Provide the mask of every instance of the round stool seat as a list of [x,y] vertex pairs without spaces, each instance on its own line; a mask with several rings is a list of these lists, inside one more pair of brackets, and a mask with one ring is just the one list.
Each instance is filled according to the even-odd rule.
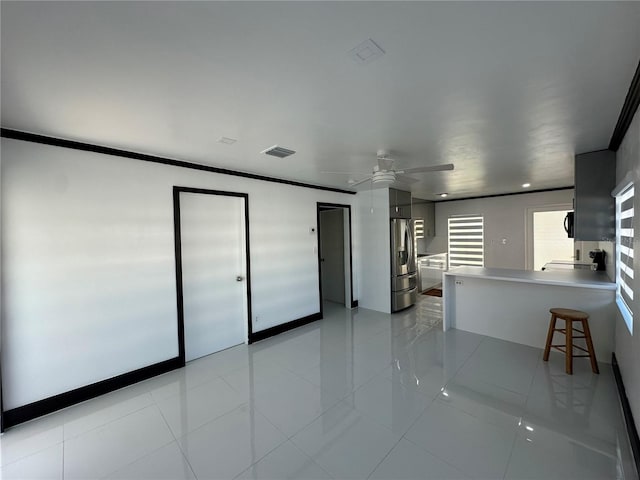
[[549,312],[562,319],[577,320],[581,321],[589,318],[588,314],[582,311],[572,309],[562,308],[551,308]]

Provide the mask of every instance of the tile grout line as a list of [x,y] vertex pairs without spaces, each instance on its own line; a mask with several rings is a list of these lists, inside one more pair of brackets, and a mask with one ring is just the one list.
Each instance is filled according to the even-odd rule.
[[[291,435],[289,435],[272,422],[268,415],[257,406],[255,400],[250,398],[241,405],[247,404],[250,409],[254,409],[256,411],[267,420],[269,424],[270,424],[288,440],[292,438],[307,427],[321,416],[328,410],[346,398],[348,394],[344,397],[339,399],[331,406],[321,411],[318,415],[313,417],[309,422],[305,424],[298,430]],[[310,385],[319,390],[322,388],[317,386],[308,380],[302,377],[295,372],[289,370],[285,367],[278,365],[279,366]],[[236,390],[229,382],[222,378],[222,379],[235,393],[242,394]],[[231,411],[235,410],[241,406],[238,406]],[[199,426],[197,430],[202,427]]]
[[[41,453],[47,450],[64,443],[64,438],[61,440],[56,442],[35,450],[31,453],[25,454],[14,459],[7,463],[3,464],[0,463],[0,474],[2,469],[33,456]],[[2,434],[2,435],[6,435],[6,432]],[[64,427],[61,424],[60,427]],[[0,475],[0,480],[2,478]],[[34,420],[37,421],[37,419]]]
[[[168,423],[164,414],[154,398],[154,403],[160,414],[167,428],[171,434],[184,460],[187,464],[191,472],[196,480],[199,480],[192,465],[185,453],[178,439]],[[159,448],[165,448],[164,447]]]
[[369,479],[378,468],[391,453],[402,440],[404,436],[401,436],[394,444],[384,456],[375,466],[367,476],[366,478]]
[[[413,445],[419,448],[445,463],[457,471],[469,478],[465,471],[464,473],[457,467],[435,453],[424,447],[413,442],[408,438],[405,437],[411,429],[425,413],[428,408],[435,403],[438,402],[438,397],[440,396],[440,392],[438,392],[431,402],[417,419],[413,423],[411,427],[405,433],[402,438],[404,439]],[[480,347],[482,343],[486,341],[488,337],[484,336],[475,348],[455,371],[455,372],[447,382],[441,387],[446,389],[447,386],[463,368]],[[486,423],[481,419],[470,413],[461,410],[461,412],[469,415],[479,421]],[[444,406],[456,410],[458,409],[445,403],[439,402]],[[490,423],[487,424],[502,430],[502,428]],[[505,473],[508,466],[508,461],[505,468]]]
[[505,479],[512,459],[515,448],[516,443],[520,434],[519,430],[516,430],[516,433],[512,442],[510,453],[506,463],[505,464],[504,471],[501,479]]
[[111,423],[122,419],[140,411],[150,407],[154,404],[152,396],[152,402],[148,404],[135,409],[128,412],[120,416],[115,417],[104,423],[97,425],[86,430],[66,438],[64,434],[64,426],[68,423],[64,421],[63,430],[63,441],[65,442],[94,431],[107,425]]
[[406,438],[406,434],[401,438],[408,442],[412,445],[421,450],[424,451],[435,458],[449,466],[466,477],[470,478],[466,473],[461,471],[459,468],[452,464],[447,460],[436,454],[430,450],[414,442],[408,438]]
[[[524,406],[524,413],[528,404],[530,395],[536,378],[539,371],[542,365],[543,359],[540,354],[536,363],[536,367],[533,375],[527,392],[525,401]],[[508,459],[506,463],[502,477],[502,479],[506,479],[507,474],[512,460],[516,444],[520,435],[520,430],[517,428],[515,437],[514,437]]]
[[65,478],[65,452],[66,442],[64,439],[64,422],[63,424],[63,433],[62,452],[62,479],[64,480]]
[[[398,445],[403,439],[413,444],[413,442],[410,442],[406,437],[406,435],[411,429],[419,420],[424,414],[427,408],[434,402],[436,397],[434,397],[428,403],[420,414],[416,417],[403,434],[402,434],[398,440],[387,453],[380,461],[370,473],[367,477],[368,480],[377,469],[391,453]],[[425,399],[429,399],[427,395],[424,395],[419,392],[414,393],[424,396]],[[398,385],[402,388],[407,388],[400,385]],[[390,383],[393,381],[389,379]],[[360,413],[364,415],[364,412]]]
[[[119,471],[124,469],[149,456],[172,443],[177,441],[171,429],[167,423],[161,410],[157,404],[153,405],[149,405],[145,408],[155,407],[163,420],[167,429],[173,438],[173,440],[161,445],[158,447],[138,458],[105,475],[101,478],[108,478]],[[102,426],[108,425],[108,424],[119,420],[125,417],[121,417],[112,421]],[[142,410],[141,408],[135,412],[130,413],[132,414],[136,413]]]

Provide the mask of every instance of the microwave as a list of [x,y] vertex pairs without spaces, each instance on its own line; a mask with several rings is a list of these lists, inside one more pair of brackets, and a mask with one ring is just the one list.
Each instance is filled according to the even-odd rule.
[[564,220],[564,229],[567,234],[568,238],[574,238],[574,213],[573,211],[571,212],[567,212],[567,214]]

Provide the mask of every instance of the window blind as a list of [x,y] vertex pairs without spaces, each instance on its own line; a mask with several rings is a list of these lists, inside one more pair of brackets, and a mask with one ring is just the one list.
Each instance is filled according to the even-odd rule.
[[414,231],[415,237],[416,239],[420,239],[424,238],[424,220],[422,219],[415,219],[414,222]]
[[470,265],[475,266],[484,266],[484,244],[483,217],[476,215],[453,216],[448,219],[448,240],[449,262],[450,266]]
[[633,265],[634,252],[633,248],[634,232],[634,186],[632,185],[619,193],[616,197],[616,278],[617,300],[629,329],[632,333],[632,325],[633,313],[631,308],[633,299],[633,280],[634,276]]

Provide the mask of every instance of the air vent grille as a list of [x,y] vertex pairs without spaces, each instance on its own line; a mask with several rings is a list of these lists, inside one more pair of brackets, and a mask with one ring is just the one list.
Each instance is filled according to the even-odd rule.
[[294,150],[289,149],[275,145],[266,149],[261,152],[262,153],[280,158],[284,158],[296,153]]

